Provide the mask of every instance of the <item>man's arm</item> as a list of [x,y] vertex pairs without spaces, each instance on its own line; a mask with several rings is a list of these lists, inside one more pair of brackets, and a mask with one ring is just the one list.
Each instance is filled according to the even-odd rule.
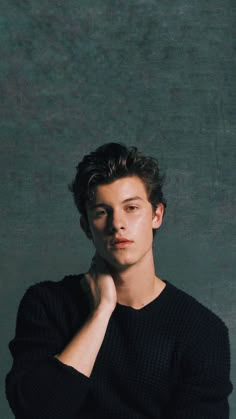
[[167,419],[184,419],[188,418],[195,419],[229,419],[229,412],[228,397],[232,390],[232,385],[230,381],[230,354],[228,330],[224,323],[219,319],[210,327],[205,327],[206,333],[198,333],[201,328],[201,319],[199,319],[199,330],[193,328],[192,338],[186,344],[186,349],[181,364],[178,380],[173,392],[172,402],[168,408]]
[[[57,306],[62,303],[61,297],[58,293],[58,287],[54,288],[53,284],[49,286],[42,284],[31,287],[26,293],[20,305],[18,314],[16,336],[10,346],[14,359],[13,366],[6,379],[6,392],[11,407],[17,418],[32,419],[62,419],[69,417],[79,416],[79,409],[89,391],[89,376],[93,367],[98,352],[104,337],[109,320],[116,303],[116,294],[113,280],[104,270],[101,274],[93,269],[86,277],[86,285],[90,291],[93,305],[88,320],[67,346],[61,351],[63,335],[60,328],[56,326],[55,319],[52,314]],[[57,323],[61,318],[57,316]],[[60,309],[63,310],[63,304]]]
[[97,255],[89,273],[85,277],[85,287],[87,287],[92,297],[92,309],[91,316],[79,332],[75,336],[72,340],[60,354],[56,355],[56,358],[64,364],[71,366],[88,377],[90,376],[98,353],[104,338],[110,317],[116,305],[117,299],[115,284],[104,263]]

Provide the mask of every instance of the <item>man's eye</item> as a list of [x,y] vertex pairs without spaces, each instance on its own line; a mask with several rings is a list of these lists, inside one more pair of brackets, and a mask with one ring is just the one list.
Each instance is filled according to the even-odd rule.
[[138,208],[138,207],[134,205],[129,205],[127,209],[129,210],[127,211],[133,212],[139,209]]
[[96,217],[100,217],[106,214],[106,211],[103,209],[99,210],[97,210],[95,211],[95,215]]

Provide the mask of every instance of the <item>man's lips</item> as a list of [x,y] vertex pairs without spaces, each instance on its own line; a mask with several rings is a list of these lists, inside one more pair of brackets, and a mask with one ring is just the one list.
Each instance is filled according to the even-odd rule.
[[118,239],[114,239],[110,241],[110,247],[121,248],[122,248],[129,244],[133,243],[133,241],[126,238],[116,238]]

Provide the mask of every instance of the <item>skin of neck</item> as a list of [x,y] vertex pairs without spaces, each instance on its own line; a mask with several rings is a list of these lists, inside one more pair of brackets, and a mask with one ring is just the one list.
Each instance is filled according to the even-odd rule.
[[120,271],[111,267],[110,268],[115,283],[117,294],[117,300],[119,304],[130,306],[136,309],[142,308],[158,296],[164,288],[165,284],[162,280],[155,275],[155,269],[152,251],[148,253],[141,261]]

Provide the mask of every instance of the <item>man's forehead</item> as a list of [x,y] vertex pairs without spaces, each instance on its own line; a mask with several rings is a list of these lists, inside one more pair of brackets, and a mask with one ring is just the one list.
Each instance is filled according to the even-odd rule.
[[133,194],[131,195],[136,195],[136,191],[139,191],[138,195],[145,193],[146,189],[144,184],[143,182],[139,177],[135,176],[130,176],[128,177],[124,177],[120,178],[108,183],[109,182],[102,184],[96,186],[95,191],[96,194],[103,193],[107,193],[115,191],[122,193],[127,193],[128,195]]
[[128,177],[124,178],[118,179],[108,183],[98,185],[94,188],[93,192],[90,196],[90,198],[87,203],[89,208],[96,206],[104,204],[104,205],[112,203],[123,204],[127,202],[135,201],[147,201],[148,199],[145,186],[142,181],[142,180],[137,177]]

